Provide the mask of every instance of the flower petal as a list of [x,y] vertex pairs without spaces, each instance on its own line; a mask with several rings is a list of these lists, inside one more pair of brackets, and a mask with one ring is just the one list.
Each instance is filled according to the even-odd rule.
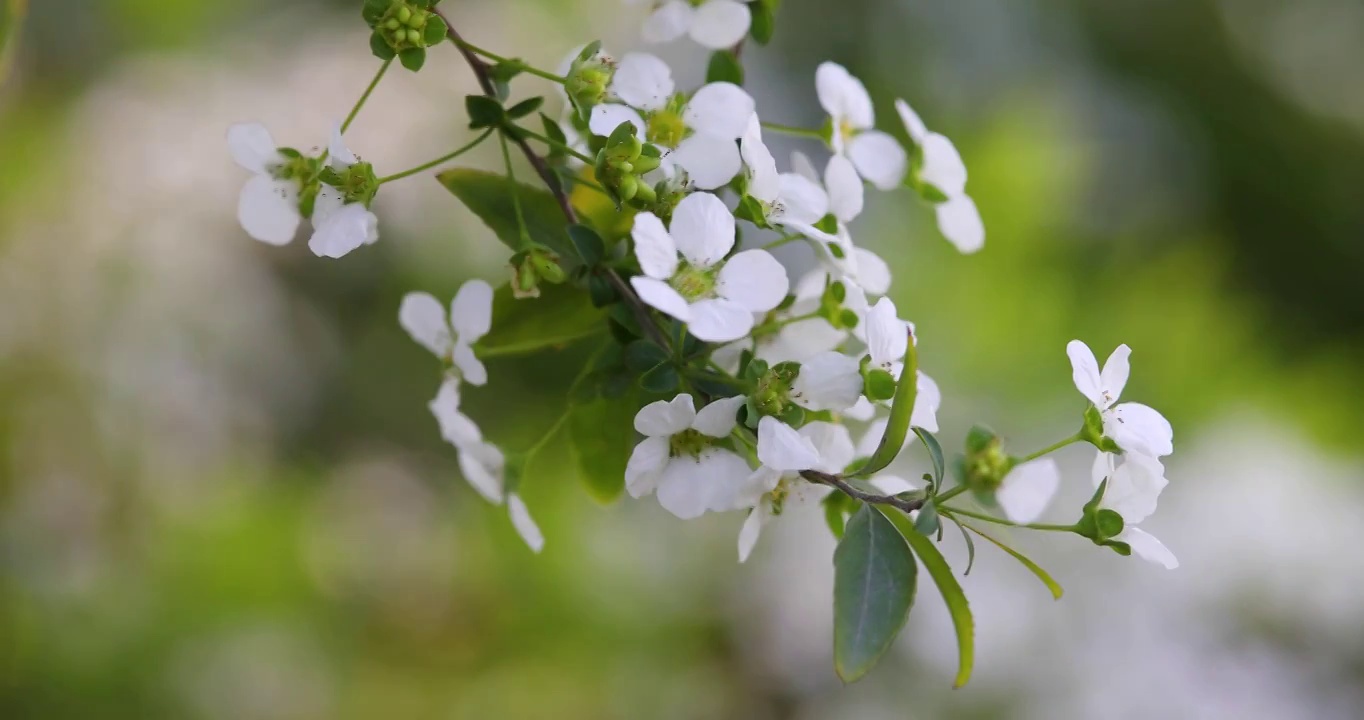
[[793,172],[815,183],[820,183],[820,177],[809,157],[800,151],[793,151],[791,155],[791,166]]
[[854,129],[871,128],[874,124],[874,112],[871,99],[861,81],[854,77],[841,65],[831,62],[824,62],[816,70],[816,88],[819,101],[824,110],[836,120],[836,126],[840,120],[846,122]]
[[702,190],[713,190],[728,184],[740,170],[742,165],[739,151],[734,140],[698,133],[685,139],[665,158],[685,170],[695,187]]
[[1133,525],[1141,522],[1155,512],[1160,494],[1169,482],[1164,475],[1164,468],[1158,460],[1133,452],[1124,454],[1122,464],[1112,473],[1100,504],[1104,508],[1114,510],[1122,516],[1126,524]]
[[1047,507],[1059,484],[1060,474],[1054,459],[1044,457],[1017,465],[1006,475],[996,493],[996,498],[1007,518],[1016,523],[1030,523],[1035,521]]
[[748,174],[747,194],[770,205],[777,201],[781,188],[781,176],[778,171],[775,160],[771,153],[762,140],[758,116],[754,114],[750,116],[747,128],[741,140],[740,153]]
[[452,340],[444,309],[439,301],[429,293],[421,292],[410,292],[404,296],[399,308],[399,323],[413,339],[439,357],[445,357],[451,350]]
[[361,203],[346,204],[337,211],[327,214],[319,223],[315,212],[314,219],[314,232],[309,241],[309,249],[319,257],[339,258],[359,247],[373,242],[377,237],[377,217]]
[[473,445],[482,441],[481,431],[474,422],[459,410],[460,397],[458,389],[458,380],[446,379],[440,387],[437,394],[428,404],[428,409],[436,419],[443,439],[458,448]]
[[670,453],[669,440],[665,437],[647,437],[634,447],[625,470],[625,487],[632,497],[639,498],[654,491],[661,473],[668,461]]
[[934,380],[922,372],[918,372],[916,385],[917,395],[911,418],[911,425],[922,428],[931,432],[938,432],[939,428],[936,415],[940,407],[942,398],[940,389]]
[[791,221],[812,226],[830,212],[830,197],[818,183],[796,173],[783,173],[778,176],[778,185],[777,202],[780,206],[781,210],[778,222]]
[[778,306],[785,298],[789,289],[789,281],[784,267],[769,252],[759,249],[741,251],[725,262],[718,275],[716,287],[717,294],[753,312],[767,312]]
[[644,22],[642,28],[642,38],[649,43],[664,43],[673,41],[685,34],[692,21],[693,10],[689,3],[684,0],[669,0],[652,13]]
[[251,238],[273,245],[281,246],[289,243],[294,237],[302,218],[298,209],[298,184],[289,180],[277,180],[267,175],[255,175],[245,183],[240,194],[237,215],[239,223]]
[[1096,489],[1106,479],[1112,477],[1115,472],[1115,463],[1117,456],[1112,453],[1097,451],[1091,470],[1091,476],[1092,484]]
[[873,365],[885,369],[890,365],[902,359],[907,351],[909,334],[906,323],[898,318],[896,307],[888,297],[882,297],[866,314],[864,320],[867,346]]
[[732,47],[741,41],[748,32],[751,24],[751,16],[748,6],[732,0],[708,0],[695,9],[690,28],[690,36],[696,43],[713,50],[724,50]]
[[744,458],[733,451],[713,447],[703,451],[699,459],[705,482],[709,487],[707,509],[716,512],[725,512],[742,509],[747,506],[740,504],[740,500],[748,496],[748,481],[752,471]]
[[642,276],[631,277],[631,284],[642,301],[664,313],[684,322],[689,321],[692,317],[692,309],[681,295],[665,282],[654,278]]
[[977,252],[984,246],[985,234],[982,220],[974,202],[968,195],[959,195],[935,206],[937,224],[942,235],[957,248],[959,252],[966,254]]
[[354,154],[346,145],[342,136],[341,123],[334,123],[328,147],[328,157],[327,162],[330,167],[337,170],[344,170],[359,161]]
[[1128,544],[1136,556],[1170,570],[1177,569],[1179,565],[1177,558],[1154,536],[1136,527],[1128,527],[1117,535],[1114,539]]
[[692,395],[683,393],[676,396],[670,401],[661,400],[650,403],[639,410],[634,419],[634,429],[645,436],[667,438],[690,428],[696,416]]
[[816,467],[820,461],[819,454],[812,442],[785,423],[770,416],[765,416],[759,421],[757,454],[760,461],[767,467],[784,472],[804,470]]
[[687,103],[683,115],[686,126],[700,134],[704,134],[727,140],[736,140],[742,137],[755,110],[755,103],[752,97],[739,86],[728,82],[711,82],[699,88]]
[[1124,390],[1130,375],[1130,359],[1131,349],[1125,344],[1120,344],[1107,359],[1100,373],[1100,386],[1105,395],[1109,405],[1118,400]]
[[736,414],[739,407],[745,403],[747,397],[741,395],[732,397],[714,400],[697,412],[690,427],[705,435],[716,438],[725,438],[733,431],[737,424]]
[[920,180],[934,187],[944,195],[951,197],[964,193],[967,180],[967,170],[956,148],[949,139],[939,133],[929,133],[920,144],[922,155],[922,164],[919,170]]
[[764,504],[752,509],[741,528],[738,538],[738,550],[739,562],[745,562],[749,556],[760,536],[762,528],[771,514]]
[[706,342],[720,343],[733,341],[745,336],[752,330],[755,321],[752,312],[743,306],[729,300],[721,298],[697,301],[689,306],[691,317],[687,322],[688,331],[697,338]]
[[868,130],[853,137],[848,146],[848,156],[860,175],[879,189],[887,191],[897,188],[904,179],[907,165],[907,155],[900,143],[887,133],[873,130]]
[[513,526],[532,551],[537,554],[542,551],[545,542],[541,530],[530,515],[526,506],[518,494],[510,493],[507,498],[509,516]]
[[231,125],[227,132],[227,143],[234,161],[243,168],[255,174],[266,174],[270,172],[271,167],[281,161],[282,157],[278,152],[276,143],[267,129],[261,123],[240,123]]
[[476,386],[481,386],[487,384],[487,374],[486,367],[477,357],[470,346],[461,339],[454,342],[451,354],[452,362],[459,371],[465,381]]
[[1169,422],[1156,410],[1140,403],[1122,403],[1110,409],[1104,416],[1104,433],[1110,437],[1124,450],[1159,458],[1171,454],[1173,450],[1173,431]]
[[1096,358],[1090,348],[1083,342],[1079,340],[1072,340],[1067,345],[1066,351],[1072,365],[1073,381],[1077,389],[1100,410],[1106,409],[1107,405],[1103,396],[1100,372]]
[[832,155],[826,167],[824,181],[828,193],[830,210],[840,222],[850,222],[862,212],[864,203],[864,191],[863,182],[851,160],[841,155]]
[[490,331],[492,316],[493,289],[486,281],[475,279],[466,282],[460,287],[452,301],[450,311],[450,322],[459,339],[469,344],[474,343]]
[[856,274],[855,281],[866,292],[873,295],[883,295],[889,290],[892,280],[890,268],[882,258],[869,250],[859,247],[854,249],[854,255],[856,262]]
[[503,498],[503,488],[502,475],[505,464],[505,459],[501,451],[494,445],[485,441],[461,447],[458,456],[459,465],[465,478],[476,491],[490,502],[501,505]]
[[638,137],[643,137],[647,131],[645,123],[638,112],[624,105],[611,103],[606,103],[593,106],[589,119],[589,128],[592,133],[599,136],[608,137],[621,123],[629,122],[636,126]]
[[674,209],[671,221],[671,236],[678,250],[692,266],[710,267],[723,258],[733,246],[735,241],[735,222],[733,216],[720,198],[710,193],[693,193],[682,199]]
[[848,429],[844,425],[820,421],[808,422],[798,433],[810,441],[819,455],[819,464],[815,469],[831,473],[842,473],[855,459],[855,448]]
[[851,408],[861,396],[863,382],[860,372],[860,364],[857,359],[834,351],[829,351],[817,354],[801,364],[799,373],[792,385],[790,396],[795,403],[808,410],[817,412],[827,410],[840,412]]
[[676,273],[678,262],[678,254],[672,238],[659,218],[650,212],[641,212],[635,216],[632,231],[635,254],[644,273],[651,278],[666,280]]
[[626,104],[634,108],[651,111],[662,109],[676,88],[669,67],[662,59],[648,53],[626,53],[619,62],[611,84],[611,91]]
[[897,99],[894,104],[897,112],[910,138],[916,145],[921,144],[929,132],[926,126],[914,110],[902,99]]

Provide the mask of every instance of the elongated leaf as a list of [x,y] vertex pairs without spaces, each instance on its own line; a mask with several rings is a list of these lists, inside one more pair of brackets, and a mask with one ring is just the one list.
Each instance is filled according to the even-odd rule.
[[895,393],[891,411],[886,428],[880,442],[872,456],[865,464],[856,471],[857,476],[867,477],[882,470],[892,462],[901,450],[908,434],[913,410],[917,395],[917,350],[911,333],[904,361],[904,367]]
[[912,428],[928,452],[933,466],[933,486],[932,491],[935,495],[941,487],[945,472],[945,464],[943,452],[940,444],[933,433],[918,427]]
[[1063,588],[1042,568],[1033,561],[1021,553],[975,527],[967,524],[961,525],[970,530],[1001,549],[1016,559],[1035,575],[1049,590],[1057,601],[1062,598]]
[[834,555],[835,573],[834,598],[834,652],[836,673],[846,682],[857,681],[872,668],[891,645],[906,621],[913,599],[916,583],[917,566],[908,546],[897,529],[881,514],[864,505],[847,522],[843,536]]
[[513,182],[502,175],[477,169],[457,168],[438,174],[438,180],[490,228],[503,243],[513,250],[523,250],[512,193],[517,193],[529,237],[559,254],[563,268],[571,273],[579,264],[576,252],[569,241],[566,230],[567,222],[553,195],[546,190]]
[[975,544],[970,534],[965,527],[956,517],[948,516],[951,521],[958,527],[968,551],[968,561],[966,569],[962,572],[963,576],[969,576],[974,564],[975,554]]
[[585,337],[606,332],[606,312],[593,306],[587,292],[566,284],[561,285],[541,284],[541,297],[516,299],[509,284],[494,291],[492,324],[490,332],[473,346],[479,357],[526,354],[564,345]]
[[881,515],[889,519],[904,537],[937,586],[947,605],[957,637],[959,654],[959,666],[953,687],[961,687],[970,679],[974,661],[974,628],[973,619],[966,597],[951,568],[931,540],[915,530],[907,515],[895,508],[876,506]]
[[742,65],[737,56],[730,50],[720,50],[712,53],[708,63],[706,78],[707,83],[716,82],[727,82],[742,86],[744,79],[744,71]]
[[624,397],[612,398],[598,397],[588,402],[575,405],[570,412],[569,428],[573,451],[581,477],[590,496],[602,503],[610,503],[619,497],[624,487],[625,469],[635,442],[633,418],[638,408],[635,393],[632,389]]

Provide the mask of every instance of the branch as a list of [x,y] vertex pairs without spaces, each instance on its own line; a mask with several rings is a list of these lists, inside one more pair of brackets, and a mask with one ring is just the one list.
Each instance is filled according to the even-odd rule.
[[909,500],[890,495],[881,495],[864,492],[849,484],[839,476],[815,470],[805,470],[800,473],[803,478],[814,483],[828,485],[854,498],[867,503],[893,506],[907,513],[920,509],[926,503],[926,498],[921,498]]

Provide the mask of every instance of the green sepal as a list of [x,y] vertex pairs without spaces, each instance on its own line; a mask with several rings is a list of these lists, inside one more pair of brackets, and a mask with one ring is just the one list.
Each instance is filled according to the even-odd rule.
[[749,195],[744,195],[737,206],[734,214],[737,219],[748,221],[758,227],[763,228],[769,228],[761,202]]
[[445,22],[440,16],[433,14],[428,16],[424,28],[422,29],[423,35],[422,39],[424,44],[428,47],[438,45],[445,40],[448,32],[448,27]]
[[404,49],[398,54],[400,63],[407,69],[414,72],[419,71],[425,63],[426,57],[426,52],[424,48],[418,47],[410,47]]
[[759,45],[765,45],[769,43],[774,32],[776,7],[780,0],[758,0],[749,4],[752,17],[750,28],[750,35]]
[[874,402],[893,398],[896,392],[896,382],[894,378],[889,372],[878,368],[865,373],[864,378],[864,393],[868,399]]
[[706,78],[706,83],[721,82],[726,82],[742,86],[744,79],[744,70],[738,57],[731,50],[717,50],[711,54],[707,67]]
[[989,427],[977,424],[969,429],[965,439],[965,446],[968,454],[974,455],[984,452],[999,441],[998,435]]
[[396,53],[382,33],[377,30],[371,34],[369,42],[372,54],[382,60],[388,61],[395,57]]
[[390,0],[366,0],[362,8],[361,16],[371,28],[380,22],[391,4]]
[[513,119],[518,119],[537,111],[542,105],[545,99],[541,96],[536,96],[517,103],[506,111],[507,116]]
[[[813,225],[816,229],[828,234],[833,235],[837,234],[838,230],[838,219],[831,213],[824,216]],[[839,252],[843,250],[840,247]]]

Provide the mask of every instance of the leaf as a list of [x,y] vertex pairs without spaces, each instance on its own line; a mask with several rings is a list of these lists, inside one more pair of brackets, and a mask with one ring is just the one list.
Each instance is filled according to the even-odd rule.
[[973,568],[975,556],[975,545],[974,541],[962,523],[954,517],[948,516],[951,521],[959,528],[968,551],[968,561],[966,569],[962,572],[963,576],[969,576],[971,569]]
[[469,128],[478,129],[498,126],[503,122],[505,112],[502,106],[496,99],[481,94],[467,95],[465,99],[466,111],[470,119]]
[[970,530],[993,544],[1015,558],[1036,576],[1049,590],[1057,601],[1062,598],[1063,588],[1042,568],[1033,561],[1019,552],[975,527],[967,524],[959,523],[960,526]]
[[567,223],[560,208],[553,195],[546,190],[527,186],[510,180],[501,174],[469,168],[457,168],[438,174],[437,179],[490,228],[503,243],[516,252],[523,249],[512,197],[513,192],[517,193],[527,231],[532,241],[547,246],[559,255],[565,270],[571,272],[578,267],[577,254],[571,245],[565,229]]
[[651,393],[664,394],[671,393],[678,388],[680,379],[676,369],[670,365],[664,364],[653,368],[642,375],[639,380],[640,387]]
[[587,293],[568,284],[559,285],[541,284],[539,298],[516,299],[509,284],[497,289],[494,294],[491,331],[474,345],[475,353],[480,357],[526,354],[566,344],[606,331],[605,312],[593,306]]
[[941,524],[936,505],[932,500],[927,500],[920,509],[914,525],[915,529],[925,535],[932,535],[940,530]]
[[544,97],[537,96],[517,103],[507,110],[507,115],[514,119],[518,119],[538,110],[543,103]]
[[864,505],[847,523],[841,540],[834,554],[835,575],[834,592],[834,648],[835,670],[843,682],[854,682],[870,671],[888,649],[906,622],[913,601],[918,567],[908,546],[895,527],[881,514]]
[[448,32],[448,27],[441,17],[433,14],[429,16],[423,29],[422,41],[427,46],[434,46],[439,44],[445,39]]
[[777,0],[760,0],[749,5],[753,12],[752,22],[750,33],[753,39],[761,45],[765,45],[770,41],[774,31],[775,19],[775,12]]
[[943,452],[940,444],[932,433],[922,428],[914,427],[912,429],[929,453],[933,468],[933,480],[932,493],[936,494],[941,487],[945,473],[945,465]]
[[618,498],[624,487],[626,465],[635,443],[633,418],[638,409],[635,391],[629,390],[624,397],[613,398],[597,397],[588,402],[576,405],[570,411],[569,428],[573,451],[581,477],[589,494],[598,502],[609,503]]
[[591,228],[585,225],[575,224],[568,226],[567,231],[571,243],[575,250],[578,257],[582,260],[584,265],[594,266],[600,263],[604,256],[605,252],[604,244],[600,236]]
[[908,433],[917,394],[918,357],[912,333],[907,345],[902,374],[896,390],[888,422],[881,440],[872,456],[855,474],[864,478],[884,469],[895,459],[903,446]]
[[706,82],[728,82],[737,85],[743,85],[744,73],[742,65],[738,57],[731,50],[718,50],[711,54],[707,69]]
[[385,61],[390,60],[395,57],[396,53],[382,33],[377,30],[371,34],[369,43],[373,55]]
[[649,339],[640,339],[632,342],[624,349],[624,363],[627,368],[638,373],[644,373],[670,360],[668,352]]
[[937,586],[947,605],[956,633],[959,651],[959,666],[953,687],[961,687],[969,680],[974,662],[974,631],[972,615],[965,595],[950,566],[930,539],[914,530],[908,516],[894,508],[876,506],[880,514],[889,519],[900,532],[923,564]]

